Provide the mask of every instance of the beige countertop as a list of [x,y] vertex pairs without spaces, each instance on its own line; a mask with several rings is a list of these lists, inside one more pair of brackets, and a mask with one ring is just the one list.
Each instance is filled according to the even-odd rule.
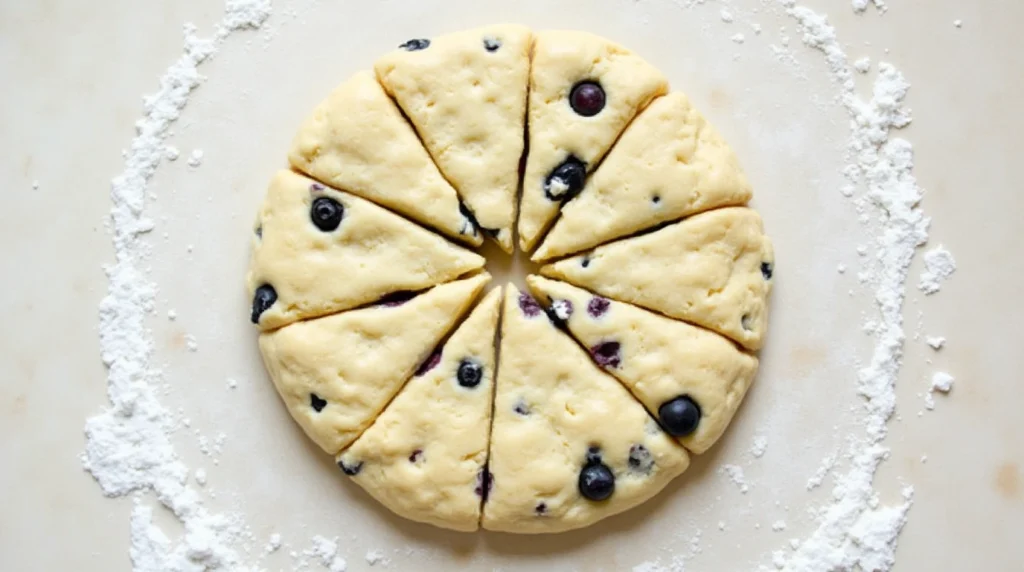
[[[816,526],[808,510],[828,502],[829,485],[808,493],[803,483],[860,428],[855,368],[870,356],[872,341],[861,328],[872,307],[871,293],[857,282],[857,246],[870,241],[840,190],[848,125],[821,54],[801,44],[796,23],[777,11],[775,0],[692,1],[396,1],[356,3],[277,2],[265,30],[235,34],[200,71],[209,78],[195,93],[169,140],[183,158],[161,166],[151,183],[152,277],[160,287],[151,325],[167,387],[162,403],[192,422],[173,438],[186,465],[207,470],[206,504],[213,509],[241,512],[255,537],[252,561],[269,569],[293,569],[289,551],[307,548],[313,534],[336,537],[351,571],[367,570],[366,551],[377,550],[391,561],[387,569],[628,570],[645,563],[668,567],[674,556],[687,556],[686,570],[753,570]],[[676,89],[684,89],[735,147],[751,179],[779,260],[770,337],[759,379],[724,440],[667,490],[639,509],[582,531],[546,537],[448,533],[394,518],[343,478],[290,421],[261,367],[241,285],[252,217],[270,174],[284,163],[284,149],[299,121],[331,87],[404,39],[508,20],[535,26],[588,29],[622,42],[665,71]],[[101,266],[113,259],[105,224],[110,178],[123,169],[120,151],[130,143],[142,100],[181,50],[181,24],[194,21],[205,36],[223,9],[217,0],[79,2],[55,0],[0,3],[0,141],[2,314],[0,365],[0,570],[128,570],[130,499],[107,499],[81,465],[84,420],[105,406],[105,372],[97,349],[97,307],[108,286]],[[899,378],[897,411],[885,444],[893,450],[875,480],[884,502],[897,500],[901,485],[913,484],[916,497],[898,547],[896,570],[1024,570],[1024,432],[1020,295],[1024,258],[1018,252],[1024,181],[1017,154],[1024,121],[1020,100],[1023,3],[1008,0],[889,0],[889,12],[854,15],[847,0],[807,0],[810,7],[828,14],[848,54],[893,62],[909,79],[914,123],[899,134],[912,142],[925,211],[932,219],[929,247],[944,243],[956,256],[958,271],[937,296],[923,296],[915,287],[922,266],[919,255],[908,279],[906,363]],[[938,369],[956,376],[954,391],[921,416],[927,378]],[[724,464],[740,465],[751,490],[744,494],[716,469]],[[281,533],[285,549],[261,561],[257,555],[272,532]],[[496,257],[490,267],[496,275],[521,280],[520,268]],[[203,454],[198,437],[225,434],[221,453]],[[924,335],[943,335],[948,345],[936,353],[923,342]],[[755,435],[768,438],[763,457],[750,454]],[[199,168],[186,164],[193,148],[205,152]],[[788,34],[791,58],[776,52]],[[727,4],[736,21],[725,23],[719,12]],[[858,89],[869,89],[871,73],[858,77]],[[185,335],[194,335],[198,351],[187,351]]]

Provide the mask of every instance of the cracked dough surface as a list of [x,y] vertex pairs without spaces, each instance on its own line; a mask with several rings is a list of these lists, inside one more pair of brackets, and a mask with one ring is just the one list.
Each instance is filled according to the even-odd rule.
[[[501,288],[492,290],[443,346],[438,363],[432,368],[414,376],[371,426],[337,460],[351,471],[359,467],[352,479],[376,499],[396,513],[410,519],[456,530],[469,531],[478,529],[481,504],[481,475],[486,463],[495,365],[495,340],[501,304]],[[479,372],[479,377],[459,379],[460,367],[470,367]],[[479,379],[469,387],[467,382]]]
[[[721,437],[754,379],[766,328],[774,258],[759,215],[746,207],[752,191],[732,151],[682,93],[669,93],[664,75],[620,45],[585,32],[532,31],[519,25],[498,25],[406,42],[336,88],[303,123],[287,155],[292,169],[276,173],[256,220],[247,286],[263,362],[288,411],[310,439],[335,459],[338,469],[384,506],[408,519],[460,531],[484,529],[518,533],[550,533],[585,527],[635,506],[654,496]],[[448,240],[477,247],[488,234],[507,252],[517,244],[539,261],[553,260],[526,281],[539,300],[508,285],[476,301],[490,279],[481,256]]]
[[715,333],[632,305],[609,300],[568,284],[535,276],[528,278],[530,289],[549,306],[553,303],[573,336],[585,347],[594,352],[604,344],[617,344],[613,359],[605,359],[605,370],[617,378],[644,404],[651,415],[657,417],[661,405],[679,396],[689,396],[699,405],[702,415],[695,432],[678,439],[689,451],[700,454],[710,448],[724,432],[743,399],[757,371],[758,359],[739,350],[734,343]]
[[375,65],[377,75],[388,93],[393,96],[409,118],[443,173],[458,191],[481,227],[507,252],[512,252],[519,162],[525,145],[523,137],[532,34],[528,28],[515,25],[498,25],[448,34],[432,39],[428,49],[412,51],[396,50],[382,57]]

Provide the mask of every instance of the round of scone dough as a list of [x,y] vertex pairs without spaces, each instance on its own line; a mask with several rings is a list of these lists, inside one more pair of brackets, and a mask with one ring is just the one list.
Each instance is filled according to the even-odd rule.
[[495,341],[501,305],[501,288],[493,289],[441,348],[427,359],[401,392],[366,431],[337,460],[339,467],[376,499],[396,513],[410,519],[460,531],[472,531],[478,529],[484,487],[495,370]]
[[[264,364],[289,413],[312,441],[334,458],[340,470],[380,503],[404,518],[454,530],[551,533],[587,526],[647,501],[688,468],[692,454],[705,453],[723,435],[754,380],[767,327],[767,303],[774,272],[774,254],[758,214],[747,206],[753,191],[731,148],[681,92],[669,93],[665,75],[615,42],[582,31],[533,31],[519,25],[494,25],[436,37],[410,39],[334,89],[303,123],[287,152],[290,168],[274,175],[254,228],[246,290]],[[510,285],[480,297],[489,280],[482,257],[472,251],[487,236],[509,253],[517,246],[546,266],[526,279],[533,296]]]

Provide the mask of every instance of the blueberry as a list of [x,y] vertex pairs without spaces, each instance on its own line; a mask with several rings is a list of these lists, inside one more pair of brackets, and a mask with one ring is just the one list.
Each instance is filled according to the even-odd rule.
[[255,234],[258,239],[262,239],[263,229],[262,230],[262,225],[258,225],[255,230]]
[[574,310],[574,306],[570,300],[553,300],[551,306],[552,312],[557,319],[563,322],[568,320],[571,316]]
[[589,500],[598,501],[602,501],[607,499],[614,493],[615,485],[615,477],[609,467],[601,462],[596,462],[585,465],[579,474],[578,487],[580,494]]
[[568,201],[581,191],[585,183],[586,175],[586,165],[574,156],[570,156],[558,166],[549,174],[544,183],[544,194],[550,201]]
[[437,349],[423,362],[415,372],[415,376],[419,377],[425,374],[437,366],[441,358],[441,349]]
[[315,393],[310,393],[310,403],[312,408],[318,413],[322,411],[327,404],[327,401],[323,399]]
[[417,38],[419,39],[411,39],[400,45],[398,47],[407,51],[416,51],[423,50],[429,47],[431,43],[429,39]]
[[322,231],[329,232],[338,228],[342,219],[344,212],[344,207],[337,201],[328,197],[317,197],[312,204],[310,212],[311,219],[314,225]]
[[662,427],[670,434],[677,437],[682,437],[692,434],[697,428],[701,419],[701,410],[698,404],[689,397],[684,395],[664,403],[659,407],[658,414]]
[[473,360],[466,358],[461,361],[458,367],[457,374],[458,384],[463,387],[472,388],[478,386],[482,379],[483,373],[483,368],[479,363]]
[[660,195],[654,195],[651,200],[654,205],[656,205],[660,204],[661,200],[661,199]]
[[490,473],[487,465],[485,465],[478,474],[474,491],[485,502],[486,502],[494,483],[493,475]]
[[591,354],[599,366],[607,368],[617,368],[621,363],[621,346],[619,342],[613,341],[607,341],[594,346],[590,350]]
[[569,98],[570,104],[573,110],[578,114],[585,117],[590,117],[596,115],[605,107],[606,97],[604,90],[598,83],[591,81],[585,81],[577,84],[572,88]]
[[530,410],[528,405],[521,399],[516,402],[514,409],[515,413],[520,415],[525,416],[530,414]]
[[542,313],[542,309],[538,302],[531,296],[525,293],[521,293],[518,302],[520,309],[527,318],[532,318],[537,316]]
[[375,304],[380,305],[387,307],[397,307],[416,297],[417,293],[410,291],[397,291],[388,294],[379,299]]
[[498,50],[502,45],[501,41],[495,38],[491,37],[485,37],[483,40],[483,44],[487,52],[494,52]]
[[344,473],[349,476],[355,476],[361,471],[363,464],[362,462],[358,462],[354,464],[348,464],[343,460],[338,460],[337,464]]
[[589,256],[590,255],[586,255],[581,259],[580,263],[583,268],[585,268],[589,267],[591,260]]
[[258,324],[261,316],[268,309],[276,302],[277,298],[276,290],[267,283],[258,287],[255,292],[252,305],[251,320],[253,324]]
[[422,449],[415,449],[410,455],[408,459],[410,463],[417,463],[423,459],[423,453]]
[[645,474],[649,474],[654,464],[654,460],[649,450],[643,444],[634,444],[630,449],[628,459],[628,466],[631,471]]
[[547,511],[547,506],[545,502],[539,502],[535,507],[535,513],[539,515],[544,515]]
[[606,313],[610,305],[610,301],[607,299],[599,296],[593,298],[588,302],[587,311],[589,315],[595,318],[599,318]]
[[763,276],[765,280],[771,280],[773,275],[773,264],[769,262],[762,262],[760,268]]

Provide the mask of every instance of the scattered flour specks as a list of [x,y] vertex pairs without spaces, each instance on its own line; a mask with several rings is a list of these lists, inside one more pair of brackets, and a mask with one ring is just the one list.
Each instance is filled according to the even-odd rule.
[[742,33],[737,33],[730,37],[730,39],[735,43],[740,44],[744,43],[745,39],[745,35]]
[[346,572],[347,568],[347,562],[338,553],[338,547],[337,538],[331,539],[318,535],[315,535],[312,540],[313,547],[302,552],[303,556],[317,560],[326,568],[331,572]]
[[282,544],[282,536],[278,533],[272,533],[269,538],[264,550],[268,554],[275,552],[281,548]]
[[169,161],[174,161],[178,159],[180,155],[180,151],[176,147],[172,146],[165,146],[165,152],[164,157]]
[[204,154],[203,150],[199,149],[194,149],[191,153],[189,158],[187,162],[189,166],[194,167],[201,166]]
[[939,350],[944,347],[946,342],[946,338],[941,336],[930,336],[926,338],[926,342],[931,348],[935,350]]
[[389,561],[379,550],[371,550],[366,553],[365,558],[366,562],[371,566],[374,566],[378,564],[385,566],[389,565]]
[[921,275],[918,288],[926,294],[933,294],[939,291],[943,282],[951,276],[956,269],[955,261],[951,253],[942,246],[939,246],[926,252],[924,256],[925,270]]
[[749,490],[750,487],[745,478],[743,468],[734,464],[725,464],[719,469],[719,473],[728,477],[731,482],[738,487],[741,493],[746,494]]
[[867,73],[870,69],[871,65],[871,61],[869,57],[862,57],[857,60],[853,63],[854,69],[861,73]]
[[764,454],[768,445],[768,440],[767,436],[761,435],[756,435],[753,440],[753,442],[749,453],[756,458],[761,458]]

